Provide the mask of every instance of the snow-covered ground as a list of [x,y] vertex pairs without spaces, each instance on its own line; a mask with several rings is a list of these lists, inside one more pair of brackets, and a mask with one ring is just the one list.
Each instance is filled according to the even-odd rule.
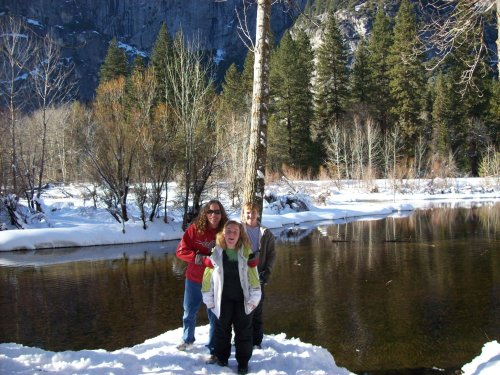
[[[271,228],[316,221],[359,218],[366,219],[382,215],[398,215],[437,201],[457,202],[500,201],[500,188],[498,180],[478,179],[455,179],[444,181],[413,181],[399,182],[398,193],[392,192],[392,182],[383,180],[371,185],[369,189],[356,182],[308,181],[284,182],[268,186],[266,194],[276,197],[275,202],[264,206],[263,224]],[[176,240],[182,236],[180,211],[176,208],[173,200],[168,202],[170,219],[167,225],[160,219],[148,225],[148,229],[144,230],[131,196],[130,212],[132,217],[125,225],[125,230],[102,208],[95,209],[85,197],[81,186],[59,186],[47,190],[43,196],[45,216],[42,221],[32,221],[24,224],[25,230],[0,230],[0,251],[29,250],[48,248]],[[181,329],[172,330],[133,347],[110,352],[99,350],[52,352],[11,343],[0,344],[0,374],[39,374],[47,372],[66,374],[225,374],[234,373],[236,365],[233,355],[227,368],[204,364],[207,352],[204,346],[207,338],[207,326],[197,328],[198,341],[191,352],[179,352],[175,347],[181,340]],[[337,367],[331,354],[325,349],[301,342],[282,334],[265,336],[264,348],[255,351],[250,363],[251,374],[349,374],[349,370]],[[482,353],[461,369],[466,374],[500,374],[500,343],[494,341],[484,344]],[[73,261],[92,256],[92,248],[75,253],[77,258],[65,255],[50,258],[52,262]],[[239,207],[232,208],[229,200],[222,195],[221,200],[231,217],[239,218]],[[299,212],[296,206],[285,203],[298,198],[306,204],[308,210]],[[15,265],[8,253],[2,253],[0,257],[0,266]],[[168,193],[172,200],[176,198],[174,183]],[[33,252],[22,251],[20,257],[33,257]],[[113,256],[113,247],[109,247],[109,256]]]
[[[264,205],[263,224],[270,228],[276,228],[306,222],[376,216],[412,210],[438,200],[474,202],[484,200],[500,200],[500,181],[475,178],[467,178],[437,182],[413,181],[402,184],[397,188],[402,192],[395,194],[391,191],[391,182],[386,180],[377,180],[376,192],[366,192],[367,188],[359,183],[344,182],[339,191],[338,184],[331,181],[302,181],[273,184],[267,187],[266,194],[276,199],[273,203]],[[72,247],[175,240],[180,239],[183,233],[181,228],[182,216],[174,201],[177,197],[175,183],[169,186],[169,223],[165,224],[161,219],[148,223],[148,228],[144,231],[132,194],[128,199],[131,219],[125,224],[125,234],[121,225],[103,208],[94,208],[90,200],[84,196],[84,186],[58,186],[45,191],[42,197],[45,216],[42,221],[35,219],[23,224],[26,229],[0,231],[0,251],[8,251],[25,249],[29,250],[45,248]],[[219,197],[231,218],[239,219],[239,207],[231,207],[229,200],[223,196]],[[286,203],[292,199],[299,199],[307,205],[308,211],[297,212],[297,208]]]
[[[209,353],[204,345],[208,338],[208,325],[197,328],[196,333],[198,340],[193,349],[187,352],[180,352],[176,348],[182,337],[182,328],[170,331],[131,348],[125,348],[111,352],[100,350],[87,350],[75,352],[50,352],[35,348],[30,348],[15,344],[0,344],[0,374],[28,374],[54,372],[61,374],[164,374],[235,374],[237,365],[234,356],[234,348],[227,367],[205,364]],[[336,366],[334,359],[326,349],[301,342],[297,339],[289,339],[283,334],[266,336],[263,342],[263,349],[255,349],[249,366],[252,374],[351,374],[348,370]]]
[[[11,374],[37,374],[54,373],[66,375],[78,374],[99,375],[128,375],[151,374],[159,375],[226,374],[235,374],[237,364],[234,358],[234,348],[227,367],[206,364],[208,353],[204,345],[208,338],[208,326],[197,327],[196,333],[198,341],[189,352],[180,352],[175,348],[182,338],[182,328],[167,332],[133,347],[120,349],[112,352],[101,350],[91,350],[52,352],[12,343],[0,344],[0,373],[4,375]],[[249,364],[250,374],[297,375],[344,375],[353,374],[346,369],[337,366],[333,357],[326,349],[302,342],[295,338],[288,338],[282,333],[278,335],[265,335],[262,349],[255,349]],[[469,363],[463,366],[462,370],[465,375],[498,375],[500,371],[500,345],[496,340],[485,344],[480,354]]]

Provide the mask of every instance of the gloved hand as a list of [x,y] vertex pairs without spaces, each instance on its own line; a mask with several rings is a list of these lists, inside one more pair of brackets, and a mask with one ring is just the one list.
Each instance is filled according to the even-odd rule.
[[259,262],[259,257],[254,253],[253,253],[249,255],[247,262],[248,267],[257,267],[257,266]]
[[267,283],[267,276],[265,271],[263,271],[259,273],[259,277],[260,281],[261,284],[266,285]]
[[206,267],[214,268],[213,267],[213,265],[209,257],[209,256],[197,252],[195,258],[195,264],[199,265],[203,265]]

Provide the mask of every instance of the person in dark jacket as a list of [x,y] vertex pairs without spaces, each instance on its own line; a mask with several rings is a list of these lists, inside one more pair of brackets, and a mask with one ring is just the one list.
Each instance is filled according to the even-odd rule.
[[274,236],[269,229],[261,225],[259,221],[258,208],[256,204],[246,203],[244,206],[244,213],[245,223],[243,226],[252,244],[252,250],[258,259],[258,268],[261,285],[261,290],[262,296],[259,304],[253,314],[253,345],[258,348],[261,348],[264,333],[263,324],[263,304],[265,296],[264,287],[267,283],[270,277],[276,259],[275,244]]
[[[211,266],[209,258],[212,249],[215,245],[216,234],[223,228],[227,220],[227,215],[221,203],[217,200],[211,200],[204,205],[194,223],[187,228],[176,250],[176,256],[180,259],[188,263],[186,271],[184,298],[183,305],[184,309],[183,320],[183,341],[176,349],[184,351],[190,349],[195,339],[195,335],[196,317],[202,302],[202,295],[201,290],[203,275],[206,266]],[[209,340],[207,346],[213,355],[213,334],[215,326],[216,317],[210,310],[206,310],[210,321]]]

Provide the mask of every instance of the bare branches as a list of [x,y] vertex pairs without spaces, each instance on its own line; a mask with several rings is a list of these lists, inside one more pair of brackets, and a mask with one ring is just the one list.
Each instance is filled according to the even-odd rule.
[[46,35],[42,40],[40,46],[36,51],[36,61],[37,65],[31,73],[34,83],[35,94],[40,102],[39,105],[42,108],[47,108],[53,105],[67,102],[72,99],[73,90],[75,89],[75,82],[70,79],[74,66],[73,64],[65,64],[62,59],[59,46],[55,42],[50,35]]
[[32,35],[27,27],[21,21],[9,16],[5,16],[0,21],[0,107],[5,106],[9,117],[9,132],[12,175],[11,186],[14,193],[18,194],[18,176],[17,134],[18,130],[16,124],[18,115],[27,103],[28,95],[25,95],[27,84],[34,45]]
[[250,34],[250,30],[248,26],[248,15],[249,11],[248,10],[251,5],[255,3],[254,1],[243,0],[243,8],[241,12],[235,9],[236,17],[237,17],[239,26],[237,28],[240,38],[250,52],[255,52],[255,46],[253,38]]
[[470,88],[477,89],[473,81],[473,75],[478,70],[480,63],[487,51],[487,47],[484,39],[485,17],[495,6],[495,0],[447,0],[441,1],[434,0],[427,2],[419,1],[422,12],[428,19],[425,26],[421,31],[421,37],[437,55],[438,59],[428,68],[432,70],[436,68],[453,52],[467,47],[468,52],[460,57],[464,67],[459,83],[464,87],[463,92]]
[[[237,26],[238,35],[249,51],[255,53],[255,42],[250,30],[249,26],[248,19],[250,12],[250,8],[256,4],[258,0],[242,0],[242,7],[239,11],[236,7],[235,11],[236,17],[238,21],[238,28]],[[271,7],[278,4],[281,5],[281,11],[288,14],[301,14],[302,10],[300,4],[297,0],[272,0],[270,4]]]

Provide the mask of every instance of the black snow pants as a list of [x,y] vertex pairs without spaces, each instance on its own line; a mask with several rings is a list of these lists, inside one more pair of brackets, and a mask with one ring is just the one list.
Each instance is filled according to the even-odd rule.
[[240,367],[247,367],[253,351],[253,343],[252,336],[253,332],[252,325],[252,314],[246,315],[243,301],[226,300],[223,298],[221,302],[221,313],[215,327],[214,338],[214,353],[221,362],[227,362],[231,352],[231,345],[232,329],[234,326],[235,338],[235,356]]

